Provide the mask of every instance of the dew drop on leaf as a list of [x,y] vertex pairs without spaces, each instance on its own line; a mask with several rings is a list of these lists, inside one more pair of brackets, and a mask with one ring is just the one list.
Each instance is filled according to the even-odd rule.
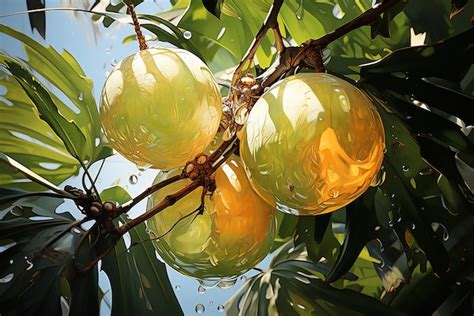
[[409,166],[403,165],[402,168],[403,173],[404,172],[408,172],[410,170]]
[[10,273],[6,275],[1,278],[0,279],[0,283],[7,283],[11,281],[13,279],[14,275],[13,273]]
[[135,174],[131,174],[133,175],[130,175],[129,179],[129,183],[133,185],[137,184],[138,182],[138,176]]
[[300,20],[302,20],[304,13],[304,5],[303,7],[304,0],[299,0],[299,5],[295,14],[297,19]]
[[205,312],[205,308],[204,305],[200,304],[197,304],[195,307],[195,309],[196,313],[201,314],[203,314]]
[[189,31],[184,31],[183,33],[183,37],[188,40],[189,39],[192,37],[192,33]]
[[79,102],[80,101],[83,101],[84,99],[84,95],[82,91],[81,91],[78,97]]

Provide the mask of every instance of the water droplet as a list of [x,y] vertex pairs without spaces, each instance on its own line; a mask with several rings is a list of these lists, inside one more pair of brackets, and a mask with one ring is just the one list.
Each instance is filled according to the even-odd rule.
[[388,223],[389,227],[393,227],[394,225],[393,221],[389,221]]
[[304,0],[299,0],[299,5],[297,9],[295,14],[297,19],[300,20],[302,20],[304,13],[304,5],[303,7]]
[[238,279],[224,279],[218,282],[217,287],[221,288],[222,289],[228,289],[234,286],[237,280]]
[[299,281],[306,284],[310,284],[311,282],[308,278],[304,277],[297,275],[299,276],[295,276],[294,278]]
[[13,273],[10,273],[6,275],[1,278],[0,279],[0,283],[7,283],[11,281],[13,279],[14,275]]
[[199,295],[200,294],[204,294],[206,291],[206,289],[201,285],[199,285],[198,290]]
[[183,37],[188,40],[192,37],[192,33],[189,31],[184,31],[183,33]]
[[406,72],[405,75],[405,79],[408,80],[410,79],[410,75],[409,72]]
[[79,102],[80,101],[83,101],[84,99],[84,95],[82,91],[81,91],[78,97]]
[[129,183],[133,185],[137,184],[138,182],[138,176],[135,174],[131,174],[133,175],[130,175],[129,179]]
[[12,263],[15,261],[11,260],[9,262],[10,264],[14,264]]
[[413,222],[411,229],[413,230],[417,227],[416,226]]
[[408,172],[410,170],[409,166],[403,165],[402,168],[403,173],[404,172]]
[[32,269],[33,267],[33,263],[27,259],[26,260],[27,265],[28,263],[28,267],[26,267],[26,271],[28,271]]
[[195,307],[195,309],[196,313],[201,314],[203,314],[205,312],[205,308],[203,304],[197,304]]
[[174,287],[176,291],[178,291],[182,288],[181,287],[180,285],[175,285],[175,287]]
[[457,285],[459,285],[457,286],[461,285],[461,282],[457,281],[456,284]]
[[215,303],[211,300],[208,305],[209,306],[211,306]]
[[111,62],[111,66],[114,67],[118,64],[118,63],[117,59],[113,59]]
[[136,165],[139,171],[142,172],[146,171],[147,170],[152,167],[150,164],[147,164],[143,165]]
[[423,176],[430,175],[433,173],[433,169],[431,168],[426,168],[428,169],[424,169],[419,172],[419,175]]
[[402,218],[400,216],[397,220],[398,223],[399,221],[399,224],[402,220]]
[[342,19],[344,17],[345,13],[345,12],[342,11],[340,6],[338,5],[340,4],[336,4],[333,8],[332,12],[333,16],[337,18],[338,19]]
[[108,48],[106,48],[105,52],[107,53],[105,54],[110,54],[111,53],[111,49],[109,46]]
[[222,305],[218,305],[217,310],[219,312],[224,312],[225,311],[225,307]]

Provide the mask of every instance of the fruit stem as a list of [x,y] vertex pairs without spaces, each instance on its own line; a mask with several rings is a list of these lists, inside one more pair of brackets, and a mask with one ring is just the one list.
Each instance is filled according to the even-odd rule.
[[128,4],[128,9],[131,15],[134,26],[135,31],[137,40],[139,43],[139,47],[140,51],[145,50],[148,48],[147,44],[143,35],[141,31],[140,25],[134,9],[134,5],[132,4]]

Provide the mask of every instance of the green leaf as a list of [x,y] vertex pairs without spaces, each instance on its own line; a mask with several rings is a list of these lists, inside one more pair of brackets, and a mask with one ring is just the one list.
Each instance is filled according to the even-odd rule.
[[[31,100],[26,94],[22,87],[14,77],[1,70],[0,85],[8,91],[0,100],[0,151],[15,160],[27,165],[30,170],[57,185],[79,171],[79,164],[66,149],[62,141],[45,121],[41,120]],[[8,185],[17,187],[27,190],[44,190],[44,187],[34,182],[26,181],[24,175],[11,168],[4,163],[0,163],[0,185]]]
[[465,7],[469,0],[451,0],[451,6],[450,19],[451,19],[456,15]]
[[366,193],[350,204],[346,208],[346,217],[344,241],[340,249],[335,263],[326,281],[329,282],[333,282],[340,278],[342,275],[348,272],[369,240],[374,239],[375,233],[375,228],[378,224],[376,218],[372,215],[375,213],[374,206],[374,199],[375,189],[369,189]]
[[315,264],[296,260],[290,260],[277,263],[268,271],[260,274],[248,280],[226,305],[226,312],[232,315],[271,315],[275,314],[286,315],[373,315],[379,314],[388,315],[399,315],[400,313],[373,298],[348,289],[337,289],[323,282],[315,273]]
[[[0,25],[0,31],[24,44],[27,60],[21,63],[4,54],[0,55],[0,63],[6,62],[22,64],[23,68],[30,68],[33,73],[26,75],[27,69],[23,73],[23,78],[19,78],[25,83],[21,86],[29,82],[28,76],[34,77],[37,72],[44,80],[43,88],[49,94],[49,98],[41,91],[25,91],[30,98],[34,95],[38,97],[37,101],[44,97],[48,100],[51,99],[58,111],[65,120],[77,126],[85,138],[83,147],[77,150],[79,158],[90,163],[96,161],[99,154],[104,153],[103,149],[104,145],[101,134],[97,104],[93,96],[92,81],[87,77],[74,57],[65,50],[61,55],[51,47],[46,47],[20,32],[4,25]],[[49,83],[64,95],[58,95],[44,88]],[[39,111],[42,115],[46,114]]]
[[222,7],[224,0],[202,0],[202,2],[206,9],[211,13],[218,18],[220,18]]
[[[166,272],[166,266],[157,259],[153,245],[146,239],[150,238],[146,232],[145,224],[141,223],[129,231],[132,247],[128,248],[121,238],[112,251],[103,259],[102,268],[108,275],[112,289],[112,315],[128,315],[140,311],[144,316],[159,313],[166,315],[181,315],[182,311],[172,288]],[[109,200],[124,203],[131,199],[127,192],[121,187],[116,186],[104,190],[101,194],[101,198],[105,201]],[[115,221],[116,225],[129,221],[124,214]]]
[[46,89],[37,81],[33,77],[21,64],[11,61],[4,61],[4,65],[16,78],[28,96],[33,102],[38,110],[41,119],[48,123],[56,134],[63,142],[66,148],[72,156],[79,160],[88,158],[80,153],[85,146],[86,138],[79,128],[76,123],[69,121],[62,115]]
[[[10,210],[0,221],[0,245],[9,245],[6,250],[0,253],[0,275],[5,282],[0,283],[0,312],[7,314],[38,314],[61,315],[60,298],[65,295],[62,290],[61,283],[63,278],[74,276],[76,283],[68,295],[75,297],[79,292],[86,293],[94,293],[94,285],[82,283],[83,278],[90,278],[90,274],[97,273],[96,269],[81,274],[74,268],[74,258],[79,245],[88,242],[83,240],[84,232],[79,226],[73,228],[74,221],[67,213],[59,214],[55,213],[55,209],[63,201],[49,198],[37,198],[35,199],[23,200]],[[94,303],[90,302],[89,308],[93,307]],[[88,250],[92,249],[89,243]]]

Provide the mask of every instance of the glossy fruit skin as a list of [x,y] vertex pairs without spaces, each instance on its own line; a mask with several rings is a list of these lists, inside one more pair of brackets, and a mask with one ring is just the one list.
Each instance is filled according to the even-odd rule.
[[[216,189],[212,197],[206,196],[205,201],[205,210],[202,215],[192,215],[180,221],[169,233],[154,242],[157,251],[163,260],[180,273],[203,280],[208,284],[214,281],[223,281],[235,279],[239,275],[246,272],[262,260],[270,250],[275,236],[275,209],[269,205],[254,192],[250,185],[240,162],[236,159],[232,159],[221,166],[215,173]],[[166,233],[179,219],[192,212],[199,206],[202,188],[199,188],[146,222],[152,238]],[[171,185],[152,195],[148,202],[148,208],[157,204],[166,196],[183,188],[191,180],[185,179]],[[154,182],[161,181],[179,173],[179,169],[165,173],[160,173]]]
[[216,82],[210,70],[199,58],[185,50],[173,48],[151,48],[127,57],[116,66],[108,77],[102,90],[100,112],[101,122],[106,135],[114,149],[131,161],[139,165],[167,169],[178,167],[183,165],[205,149],[213,139],[218,128],[222,113],[220,93]]
[[364,93],[351,84],[330,74],[318,73],[302,73],[284,79],[265,92],[255,105],[251,112],[241,138],[240,155],[251,183],[256,192],[283,212],[299,215],[316,215],[330,212],[345,206],[362,194],[371,183],[382,163],[384,152],[384,131],[380,117],[375,107]]

